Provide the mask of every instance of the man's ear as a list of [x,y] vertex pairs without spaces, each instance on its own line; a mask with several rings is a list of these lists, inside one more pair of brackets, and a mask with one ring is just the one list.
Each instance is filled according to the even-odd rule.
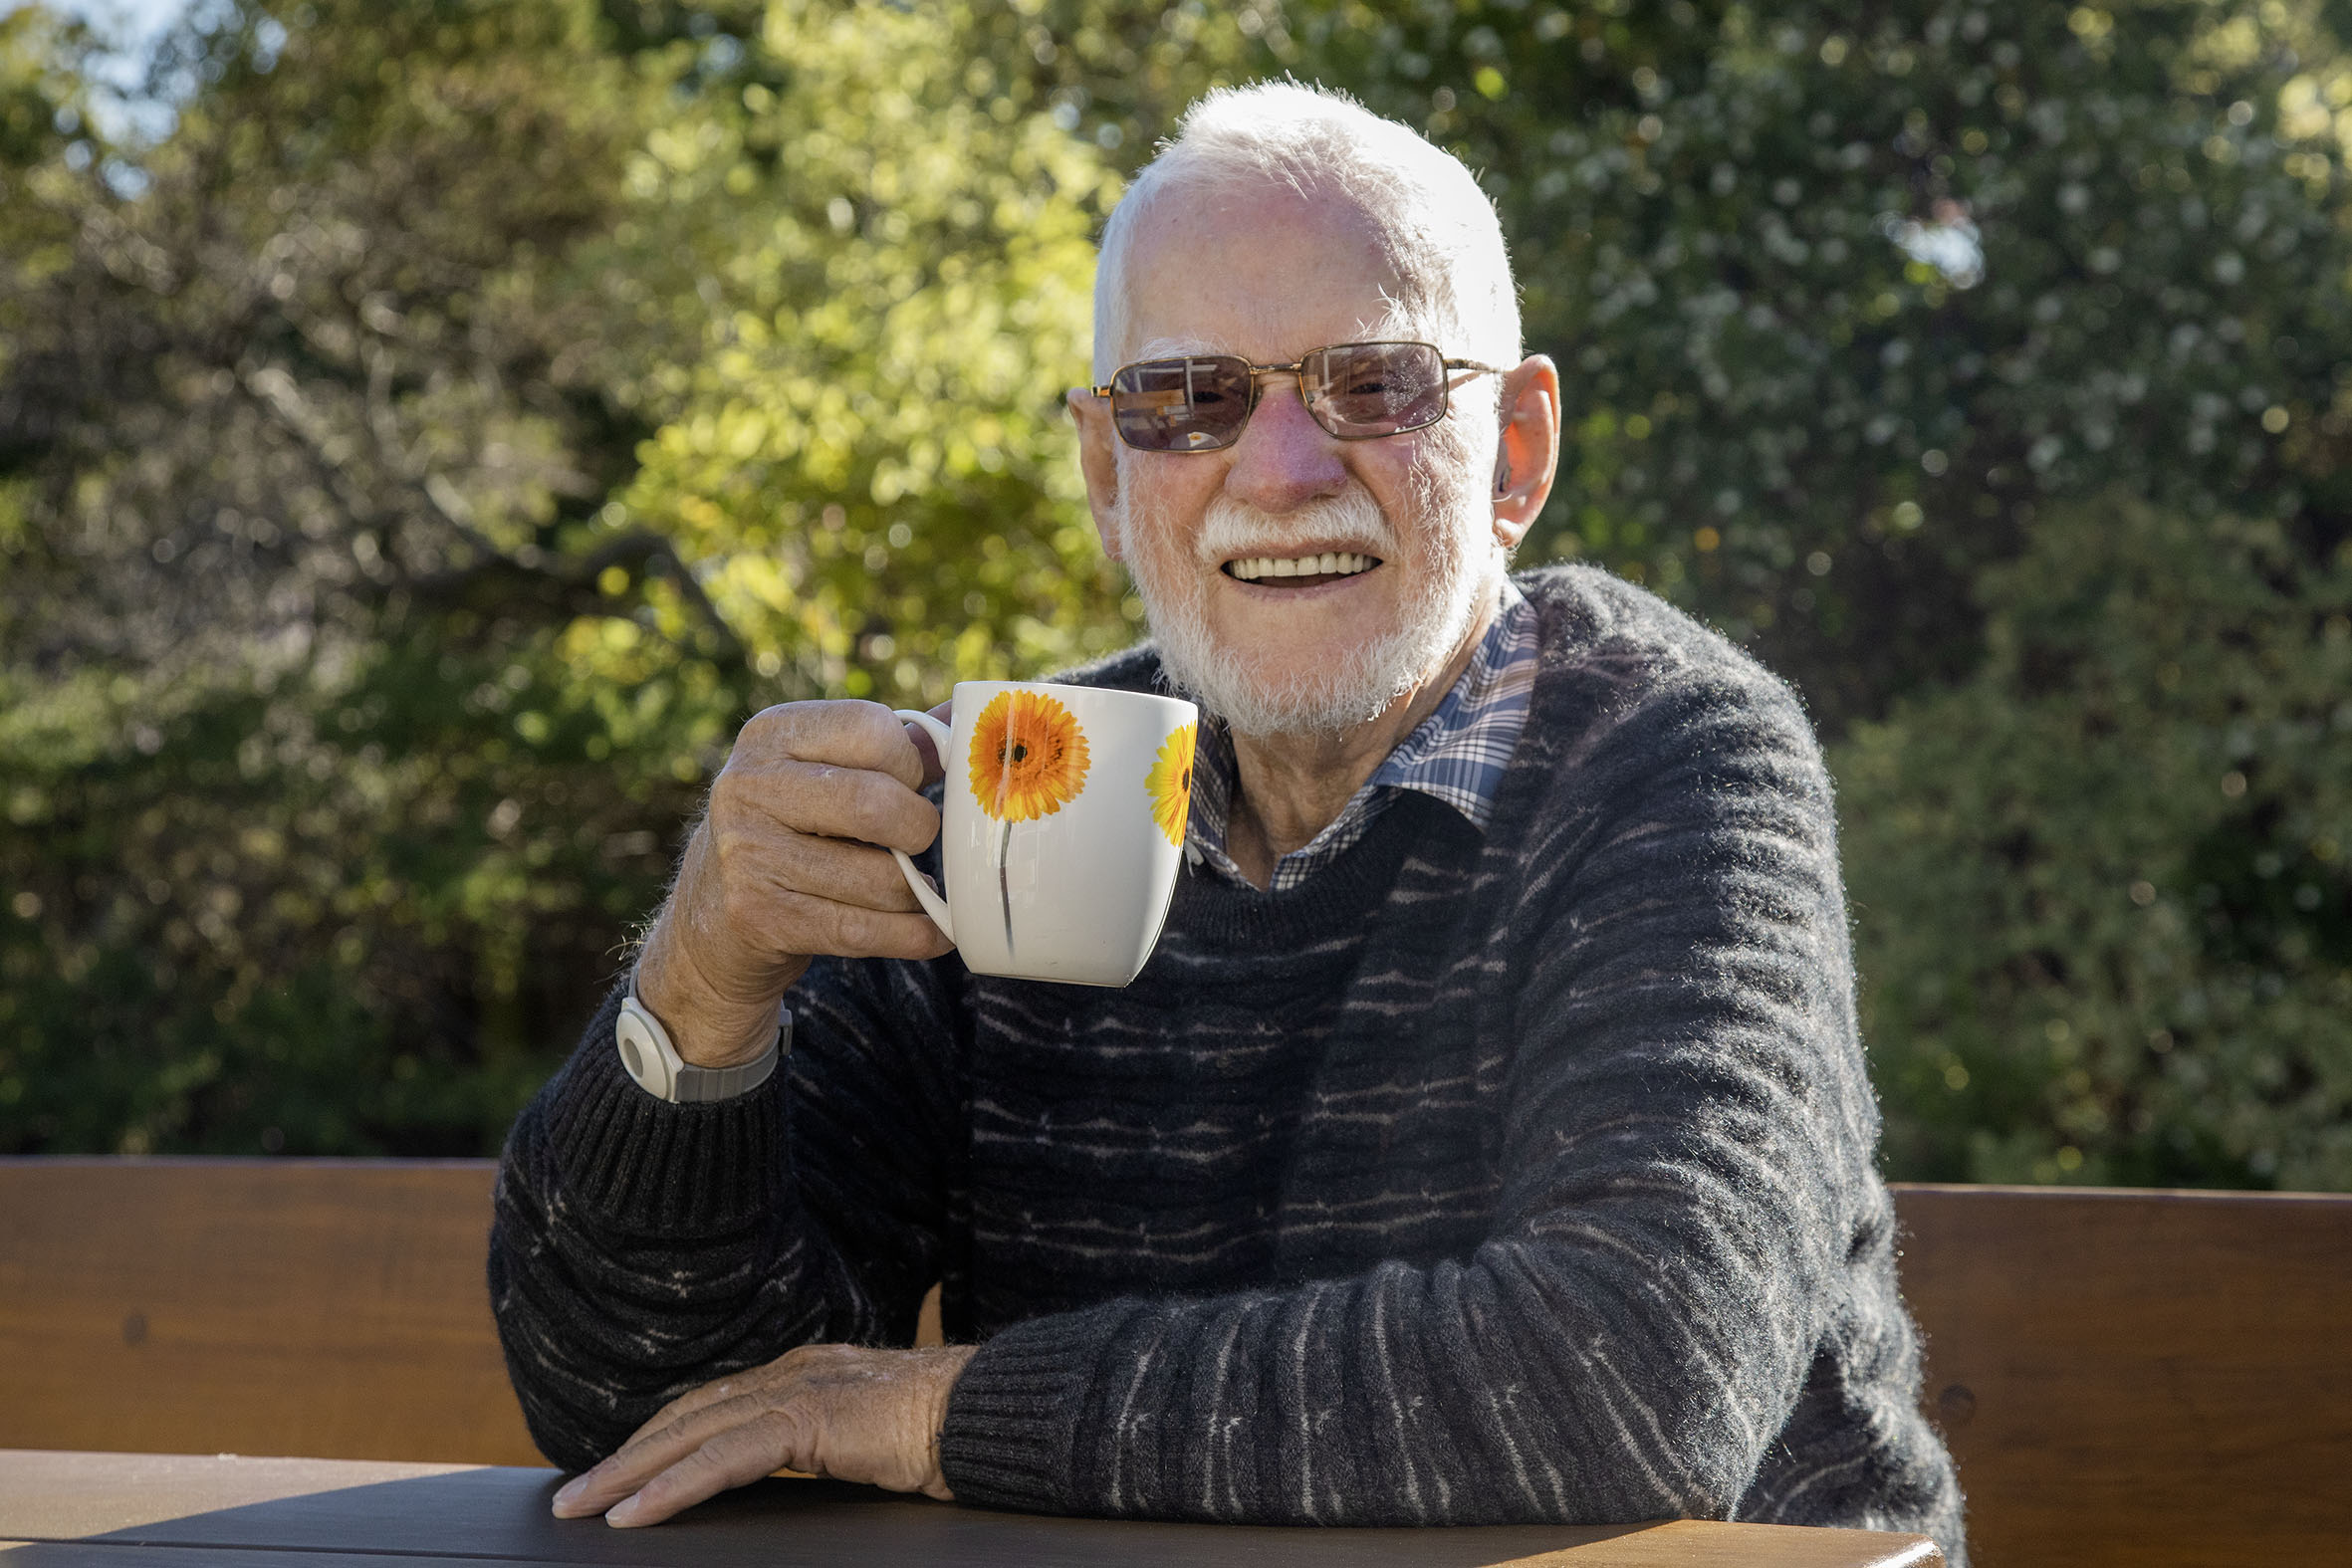
[[1116,521],[1119,489],[1116,438],[1107,402],[1085,388],[1070,388],[1065,394],[1065,405],[1079,433],[1079,458],[1090,510],[1106,556],[1115,561],[1123,559]]
[[1502,396],[1502,420],[1494,498],[1495,534],[1507,550],[1517,548],[1541,511],[1551,489],[1560,450],[1560,390],[1556,365],[1545,355],[1531,355],[1506,376]]

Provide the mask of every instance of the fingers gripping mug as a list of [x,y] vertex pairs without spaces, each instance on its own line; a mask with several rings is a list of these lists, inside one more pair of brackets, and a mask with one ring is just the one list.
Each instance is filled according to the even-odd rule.
[[935,890],[903,851],[892,851],[918,901],[976,974],[1122,988],[1139,972],[1160,936],[1181,859],[1199,718],[1193,703],[1152,694],[1054,684],[984,681],[959,683],[953,691],[953,728],[924,713],[902,709],[896,716],[923,727],[936,744],[946,774],[941,844],[943,890]]

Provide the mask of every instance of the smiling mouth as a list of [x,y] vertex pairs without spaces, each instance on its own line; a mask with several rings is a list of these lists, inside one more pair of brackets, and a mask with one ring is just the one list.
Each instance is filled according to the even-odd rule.
[[1227,561],[1220,569],[1235,579],[1273,586],[1301,587],[1339,580],[1371,570],[1382,563],[1379,558],[1356,553],[1329,552],[1294,558],[1243,558]]

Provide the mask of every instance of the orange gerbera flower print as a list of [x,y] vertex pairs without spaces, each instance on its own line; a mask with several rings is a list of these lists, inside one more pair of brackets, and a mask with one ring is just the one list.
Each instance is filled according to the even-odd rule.
[[1181,846],[1187,823],[1197,737],[1197,723],[1173,731],[1160,750],[1146,781],[1153,818],[1172,845]]
[[970,785],[986,815],[1009,824],[1053,815],[1082,790],[1090,762],[1087,742],[1075,719],[1061,703],[1040,692],[1002,691],[986,705],[974,727],[969,760]]

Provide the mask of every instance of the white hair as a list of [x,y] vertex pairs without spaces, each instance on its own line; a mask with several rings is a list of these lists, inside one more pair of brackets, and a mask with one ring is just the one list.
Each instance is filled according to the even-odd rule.
[[1285,81],[1212,91],[1188,110],[1177,136],[1142,170],[1117,205],[1103,234],[1094,295],[1094,376],[1104,383],[1130,354],[1129,253],[1146,214],[1170,197],[1265,181],[1287,186],[1303,197],[1334,194],[1370,223],[1401,289],[1391,316],[1433,339],[1449,353],[1508,368],[1521,360],[1521,313],[1496,209],[1464,164],[1401,123],[1377,116],[1340,93]]

